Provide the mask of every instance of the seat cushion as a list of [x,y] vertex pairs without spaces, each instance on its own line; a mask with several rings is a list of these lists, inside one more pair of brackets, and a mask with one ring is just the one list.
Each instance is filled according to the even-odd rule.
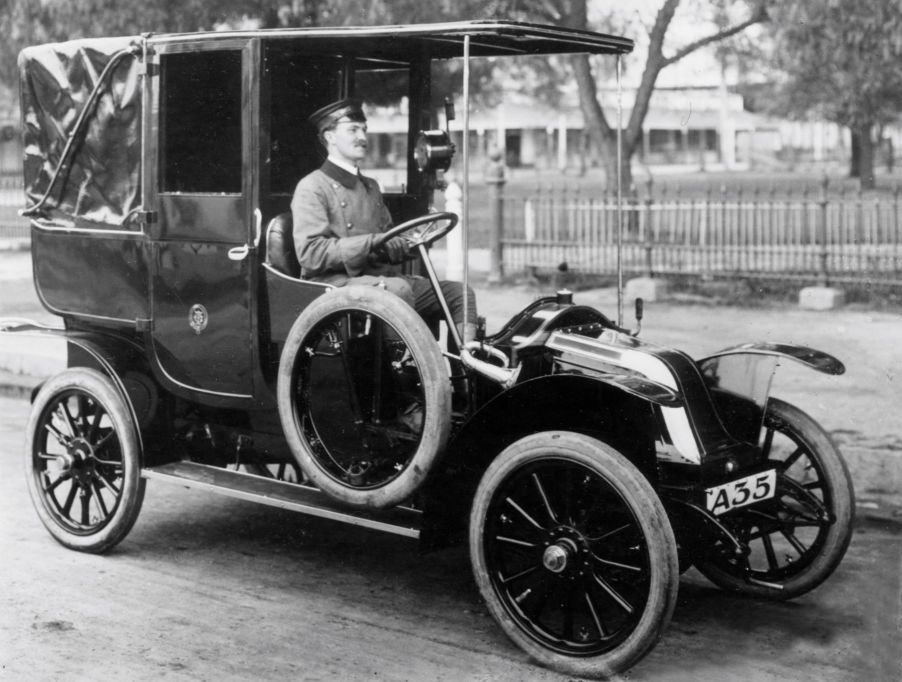
[[293,228],[291,212],[284,212],[273,218],[268,224],[266,236],[267,262],[274,268],[285,275],[295,278],[300,278],[300,269],[293,242]]

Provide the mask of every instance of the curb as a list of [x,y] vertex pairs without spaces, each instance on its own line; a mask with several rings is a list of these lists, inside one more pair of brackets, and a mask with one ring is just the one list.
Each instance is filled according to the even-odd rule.
[[855,528],[864,527],[874,527],[897,534],[902,534],[902,507],[894,504],[872,499],[856,500],[855,519],[854,524]]
[[30,237],[23,237],[19,238],[0,238],[0,252],[23,252],[31,250],[31,242]]

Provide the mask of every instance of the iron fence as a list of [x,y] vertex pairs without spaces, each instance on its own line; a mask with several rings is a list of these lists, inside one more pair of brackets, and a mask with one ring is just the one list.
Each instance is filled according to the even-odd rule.
[[[685,275],[707,277],[758,278],[827,284],[847,283],[902,287],[902,220],[899,190],[874,196],[830,192],[825,182],[819,189],[779,196],[778,190],[728,193],[724,190],[693,196],[629,196],[624,199],[622,258],[623,270],[628,276]],[[565,189],[538,189],[527,197],[504,198],[503,266],[506,273],[557,268],[598,275],[615,274],[617,266],[618,216],[616,196],[607,195],[591,196]]]

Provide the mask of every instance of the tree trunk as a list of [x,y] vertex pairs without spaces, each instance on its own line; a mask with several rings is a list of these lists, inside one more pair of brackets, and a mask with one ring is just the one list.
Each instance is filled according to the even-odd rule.
[[[603,166],[606,178],[606,189],[611,192],[615,192],[617,188],[617,153],[616,130],[610,136],[606,136],[601,147]],[[621,185],[624,195],[628,193],[633,184],[631,161],[635,151],[626,144],[625,138],[622,142],[620,171]]]
[[[587,55],[582,54],[573,56],[571,61],[577,83],[581,110],[583,117],[585,130],[592,145],[599,151],[606,178],[606,188],[610,191],[615,191],[617,184],[617,130],[609,124],[599,103],[594,75]],[[626,191],[632,185],[631,160],[637,146],[624,131],[622,138],[621,161],[621,179],[623,190]]]
[[[606,190],[613,192],[617,187],[617,129],[618,121],[609,122],[599,101],[595,74],[587,54],[583,53],[571,56],[571,63],[578,89],[579,102],[588,143],[598,151],[605,174]],[[632,183],[631,160],[637,145],[635,141],[628,138],[628,132],[625,128],[622,134],[621,165],[621,179],[623,191],[627,192]],[[562,23],[569,27],[584,30],[588,27],[587,8],[586,0],[571,0]],[[633,123],[641,140],[641,119],[637,123]],[[667,4],[677,4],[679,0],[667,0]],[[632,108],[642,106],[641,101]]]
[[870,124],[864,124],[857,128],[857,135],[859,143],[859,181],[861,190],[875,189],[875,147],[873,139],[873,126]]
[[855,128],[851,128],[850,151],[850,157],[849,178],[860,178],[861,162],[860,157],[861,151],[859,135]]

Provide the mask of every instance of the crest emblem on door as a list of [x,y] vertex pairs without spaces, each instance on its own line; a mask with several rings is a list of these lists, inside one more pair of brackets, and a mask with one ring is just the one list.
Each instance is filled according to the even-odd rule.
[[189,325],[195,332],[198,335],[208,326],[208,313],[206,308],[200,304],[195,304],[190,308],[189,315]]

